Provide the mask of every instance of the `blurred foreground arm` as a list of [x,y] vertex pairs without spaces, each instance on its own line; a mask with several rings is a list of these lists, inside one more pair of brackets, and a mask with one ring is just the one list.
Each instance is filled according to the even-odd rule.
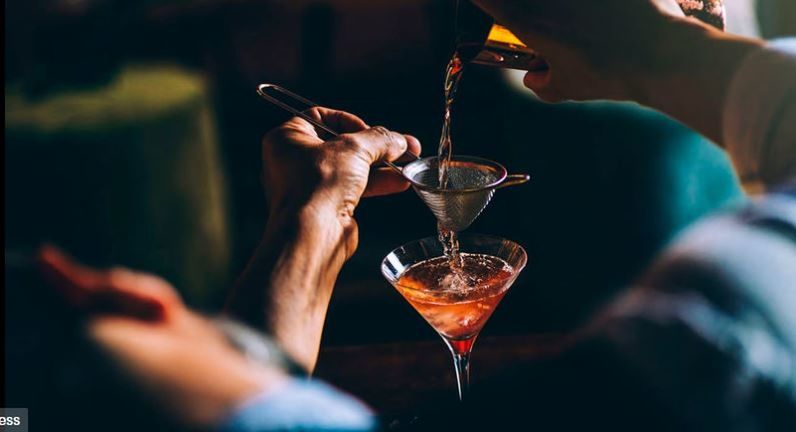
[[787,181],[796,181],[796,38],[773,41],[767,47],[756,50],[747,56],[731,82],[723,114],[723,142],[734,161],[741,177],[746,180],[760,181],[765,185],[770,186]]
[[[85,320],[90,337],[129,380],[129,384],[156,402],[155,406],[168,418],[190,430],[222,430],[232,432],[253,432],[303,430],[370,431],[377,425],[373,415],[363,404],[323,383],[288,376],[278,361],[278,350],[267,350],[268,338],[231,320],[211,320],[187,308],[170,285],[156,276],[120,268],[97,270],[78,264],[54,248],[46,247],[40,252],[40,264],[43,273],[71,307]],[[120,388],[115,391],[128,391],[132,389]],[[89,368],[97,365],[82,365]]]
[[123,269],[97,270],[78,264],[54,248],[46,247],[40,252],[40,265],[44,275],[78,313],[86,319],[87,330],[91,337],[135,384],[158,401],[164,412],[188,425],[207,426],[219,422],[244,401],[258,394],[277,391],[287,384],[287,376],[279,369],[252,363],[232,346],[211,321],[192,311],[183,304],[176,292],[166,281],[153,275]]

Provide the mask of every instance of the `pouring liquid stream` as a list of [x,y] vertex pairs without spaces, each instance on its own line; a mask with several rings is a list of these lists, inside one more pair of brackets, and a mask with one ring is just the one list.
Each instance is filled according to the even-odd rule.
[[[446,189],[449,185],[449,168],[453,152],[451,136],[451,110],[462,75],[464,66],[458,52],[455,52],[447,66],[444,84],[444,97],[445,105],[442,131],[438,151],[438,180],[440,189]],[[453,268],[458,268],[462,266],[462,260],[459,254],[459,244],[456,232],[447,229],[438,223],[439,240],[443,245],[443,249]]]
[[448,184],[448,170],[453,152],[451,137],[451,110],[462,75],[463,71],[463,63],[456,51],[447,66],[444,84],[444,89],[445,105],[442,131],[438,149],[439,173],[439,186],[443,189],[447,188]]

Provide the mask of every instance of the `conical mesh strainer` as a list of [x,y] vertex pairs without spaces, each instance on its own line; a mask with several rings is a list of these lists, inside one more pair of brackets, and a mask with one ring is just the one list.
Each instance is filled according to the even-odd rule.
[[[506,169],[497,162],[477,157],[467,156],[454,156],[449,167],[449,179],[445,189],[440,188],[438,176],[438,157],[429,157],[415,160],[402,168],[388,161],[383,161],[386,165],[402,174],[412,185],[416,192],[436,217],[441,228],[456,232],[462,231],[469,227],[490,202],[496,189],[524,183],[529,180],[529,176],[525,174],[508,175]],[[257,92],[265,99],[279,107],[302,118],[323,132],[332,136],[338,136],[336,132],[307,115],[304,111],[318,105],[275,84],[259,84]]]
[[487,206],[498,188],[524,183],[529,180],[529,176],[525,174],[508,175],[506,169],[497,162],[477,157],[467,156],[454,156],[450,163],[448,182],[445,189],[439,188],[438,167],[438,159],[434,157],[419,159],[405,166],[401,172],[411,183],[415,191],[436,217],[441,228],[452,231],[459,232],[468,228]]

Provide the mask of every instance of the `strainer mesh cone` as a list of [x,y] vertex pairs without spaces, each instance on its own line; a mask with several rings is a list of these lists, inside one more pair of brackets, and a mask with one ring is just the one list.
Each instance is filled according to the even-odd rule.
[[404,174],[412,183],[414,189],[436,217],[441,227],[453,231],[460,232],[469,227],[487,206],[494,195],[495,187],[506,178],[506,170],[499,164],[485,159],[463,156],[457,156],[451,163],[449,170],[449,181],[446,189],[439,189],[437,158],[420,159],[404,167]]

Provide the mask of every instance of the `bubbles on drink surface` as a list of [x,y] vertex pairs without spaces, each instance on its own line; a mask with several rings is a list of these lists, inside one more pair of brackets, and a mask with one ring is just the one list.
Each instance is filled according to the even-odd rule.
[[461,266],[451,266],[448,257],[440,257],[424,261],[408,268],[400,277],[396,286],[401,293],[418,312],[439,332],[447,337],[458,340],[472,337],[480,331],[506,292],[514,277],[515,271],[507,262],[497,257],[481,254],[460,253]]
[[485,295],[494,294],[505,286],[506,282],[513,276],[514,270],[507,262],[498,257],[481,254],[459,253],[460,265],[455,269],[450,266],[449,260],[445,257],[440,257],[424,261],[410,267],[401,275],[398,284],[406,288],[423,292],[418,294],[418,299],[429,301],[442,301],[446,302],[465,301]]

